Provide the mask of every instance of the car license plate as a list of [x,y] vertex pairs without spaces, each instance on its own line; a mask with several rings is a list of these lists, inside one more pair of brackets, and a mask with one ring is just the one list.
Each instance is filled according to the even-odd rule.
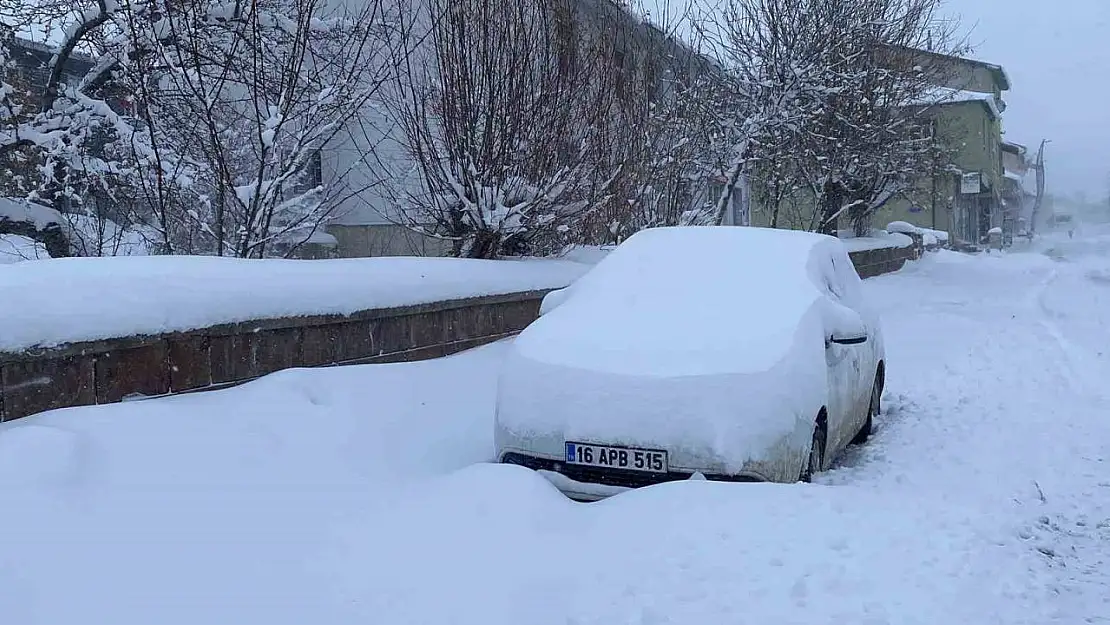
[[662,450],[649,450],[580,443],[567,441],[565,445],[565,460],[568,464],[656,473],[664,473],[668,471],[667,452]]

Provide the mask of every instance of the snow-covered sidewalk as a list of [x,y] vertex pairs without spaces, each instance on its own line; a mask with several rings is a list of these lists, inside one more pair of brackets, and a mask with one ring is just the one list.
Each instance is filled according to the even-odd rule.
[[496,345],[435,362],[282,372],[242,387],[208,394],[55,412],[0,426],[0,492],[6,513],[0,545],[0,621],[16,624],[335,623],[520,625],[620,624],[1062,624],[1110,622],[1110,423],[1105,382],[1110,377],[1110,246],[1110,232],[1028,253],[971,257],[943,251],[864,285],[884,314],[889,366],[886,412],[873,439],[812,485],[765,485],[682,482],[632,492],[595,504],[571,503],[540,477],[519,467],[490,465],[494,377],[504,346]]

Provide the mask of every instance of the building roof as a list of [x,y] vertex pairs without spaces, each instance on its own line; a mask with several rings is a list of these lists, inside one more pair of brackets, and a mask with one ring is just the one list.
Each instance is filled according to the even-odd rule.
[[907,102],[907,106],[925,106],[929,107],[970,103],[979,103],[987,109],[992,118],[996,120],[1001,118],[1002,110],[996,98],[991,94],[972,91],[960,90],[947,87],[933,87],[919,97]]
[[[30,52],[36,52],[52,56],[58,52],[56,48],[40,42],[20,37],[12,37],[9,44],[12,48],[19,49]],[[89,54],[74,50],[69,57],[71,61],[77,61],[89,63],[94,63],[96,59]]]
[[987,69],[991,72],[1001,91],[1008,91],[1011,87],[1011,82],[1008,75],[1003,66],[977,59],[974,59],[915,48],[909,48],[902,46],[891,46],[892,48],[905,50],[920,55],[957,62]]

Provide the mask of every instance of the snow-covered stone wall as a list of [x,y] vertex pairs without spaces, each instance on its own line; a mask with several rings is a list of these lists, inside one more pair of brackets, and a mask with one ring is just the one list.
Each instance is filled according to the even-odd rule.
[[0,421],[13,420],[50,409],[117,402],[130,399],[220,388],[248,381],[286,368],[424,360],[444,356],[516,334],[536,318],[545,290],[503,294],[339,315],[295,317],[227,324],[200,330],[75,343],[52,349],[0,354]]

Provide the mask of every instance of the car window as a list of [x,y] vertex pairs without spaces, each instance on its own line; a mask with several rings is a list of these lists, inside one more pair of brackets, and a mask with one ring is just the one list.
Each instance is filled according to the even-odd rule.
[[845,305],[858,310],[863,301],[861,281],[847,252],[831,253],[831,262],[837,287],[837,297]]
[[822,263],[822,273],[823,285],[827,293],[834,299],[841,300],[843,296],[843,288],[840,281],[835,263],[835,255],[828,255]]

